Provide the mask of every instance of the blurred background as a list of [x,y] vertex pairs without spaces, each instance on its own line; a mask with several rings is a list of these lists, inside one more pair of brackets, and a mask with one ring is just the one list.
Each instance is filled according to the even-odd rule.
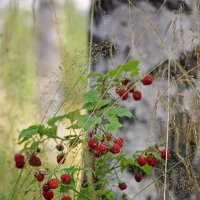
[[[44,120],[58,112],[76,108],[82,101],[82,94],[85,90],[87,82],[85,78],[87,74],[87,58],[88,52],[87,37],[88,12],[90,4],[88,0],[58,0],[54,1],[45,0],[41,1],[27,0],[1,0],[0,3],[0,138],[0,199],[7,199],[8,196],[19,174],[19,170],[16,170],[13,163],[13,154],[20,148],[17,144],[17,139],[19,131],[34,123],[38,123]],[[28,196],[20,195],[15,199],[28,199]],[[70,101],[65,101],[68,94],[70,94]],[[63,106],[58,108],[59,103]],[[19,187],[24,187],[22,183]]]

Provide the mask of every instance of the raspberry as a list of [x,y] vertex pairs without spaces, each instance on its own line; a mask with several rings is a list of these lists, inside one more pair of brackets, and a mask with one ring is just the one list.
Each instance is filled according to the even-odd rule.
[[138,183],[139,182],[142,180],[142,176],[140,175],[135,175],[135,179]]
[[46,183],[42,186],[42,190],[45,192],[48,192],[50,189],[50,187],[48,183]]
[[52,200],[54,197],[54,195],[53,191],[49,191],[47,192],[43,191],[43,197],[47,200]]
[[42,182],[44,179],[44,173],[40,171],[36,172],[34,176],[35,176],[36,179],[40,182]]
[[16,161],[15,165],[16,167],[16,168],[20,169],[24,168],[25,162],[23,161]]
[[51,189],[55,189],[58,188],[59,184],[59,180],[56,178],[52,178],[54,179],[50,179],[48,182],[49,185]]
[[98,151],[103,154],[105,154],[106,153],[108,149],[107,148],[104,144],[102,144],[102,143],[98,145],[96,149]]
[[130,80],[126,78],[120,82],[122,83],[122,84],[126,86],[127,85],[129,85],[127,84],[131,81]]
[[124,142],[124,138],[121,137],[119,138],[114,142],[117,143],[121,148],[123,146]]
[[151,85],[153,81],[153,79],[152,75],[149,74],[149,75],[144,76],[143,81],[142,79],[143,85]]
[[69,196],[63,196],[61,200],[71,200],[73,199]]
[[142,93],[139,91],[134,91],[134,93],[132,95],[134,100],[137,101],[141,100],[142,98]]
[[23,155],[19,153],[15,154],[14,158],[15,162],[22,161],[26,160],[25,159],[24,155]]
[[89,149],[90,148],[94,150],[97,146],[98,144],[98,142],[92,138],[90,138],[88,142]]
[[69,184],[71,181],[71,176],[68,174],[63,174],[61,177],[62,182],[66,184]]
[[100,158],[101,157],[101,153],[97,151],[96,152],[95,150],[94,155],[96,158]]
[[125,190],[127,188],[127,184],[123,182],[122,182],[118,184],[118,186],[121,190]]
[[166,150],[164,149],[160,151],[161,157],[165,160],[170,158],[170,155],[169,150]]
[[123,100],[127,100],[128,98],[128,92],[125,90],[120,90],[118,93],[118,94],[121,98]]
[[57,158],[57,163],[59,164],[63,164],[65,162],[65,158],[64,154],[60,154],[62,155],[58,155]]
[[145,157],[139,156],[137,159],[138,164],[142,167],[143,166],[147,163],[147,161]]
[[153,167],[155,167],[157,164],[157,159],[152,157],[149,157],[146,159],[148,164]]
[[23,155],[19,153],[17,153],[17,155],[16,153],[14,157],[15,163],[16,168],[20,169],[24,168],[25,163],[25,159],[24,155]]
[[63,151],[64,150],[64,146],[61,144],[60,144],[56,146],[56,149],[59,151]]
[[120,148],[119,144],[115,143],[114,144],[110,150],[111,153],[116,154],[120,152]]
[[39,157],[34,154],[32,154],[31,157],[30,156],[28,163],[29,161],[30,166],[38,167],[41,166],[41,161]]
[[107,136],[106,134],[106,139],[108,142],[112,140],[113,137],[112,134],[108,134]]

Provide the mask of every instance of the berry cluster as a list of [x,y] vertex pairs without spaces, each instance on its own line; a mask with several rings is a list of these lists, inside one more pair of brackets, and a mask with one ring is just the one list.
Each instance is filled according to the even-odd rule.
[[[23,167],[24,169],[25,163],[25,158],[23,154],[19,153],[17,153],[17,155],[16,153],[14,157],[16,168],[22,169]],[[32,154],[28,160],[29,165],[34,167],[38,167],[42,165],[40,164],[42,164],[40,159],[37,155],[33,154]]]
[[[148,165],[152,167],[152,168],[157,166],[159,162],[158,158],[157,160],[153,155],[147,156],[143,156],[141,155],[137,157],[136,161],[139,166],[142,167],[146,165]],[[160,157],[164,160],[165,160],[170,158],[170,154],[168,150],[163,149],[161,150],[160,151]],[[141,174],[136,174],[135,176],[135,180],[138,182],[140,182],[142,179],[143,178]]]
[[[129,93],[130,93],[135,101],[140,101],[142,99],[142,95],[141,91],[137,90],[136,87],[135,83],[131,82],[130,79],[126,78],[121,81],[121,85],[118,85],[115,90],[116,92],[122,100],[127,100],[129,95]],[[140,81],[144,84],[142,85],[151,85],[153,81],[153,77],[149,74],[149,75],[144,76],[142,80]]]
[[[71,180],[71,175],[67,174],[63,174],[62,176],[61,174],[61,181],[60,181],[56,178],[51,178],[53,179],[48,180],[48,182],[44,183],[42,187],[42,194],[44,198],[44,199],[48,200],[52,200],[54,198],[54,194],[53,190],[57,189],[59,186],[60,182],[63,184],[70,184]],[[39,171],[35,173],[35,176],[38,181],[41,182],[44,180],[44,173],[40,171]],[[69,196],[63,196],[61,200],[71,200],[73,199]]]
[[98,158],[105,154],[106,153],[110,151],[112,154],[116,154],[120,152],[122,147],[123,147],[124,141],[125,140],[121,137],[115,137],[111,134],[104,134],[100,140],[99,140],[91,136],[88,142],[88,146],[93,153],[96,158]]

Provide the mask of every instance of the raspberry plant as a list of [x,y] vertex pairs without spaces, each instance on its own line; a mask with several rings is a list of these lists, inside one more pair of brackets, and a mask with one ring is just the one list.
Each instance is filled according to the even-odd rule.
[[[47,200],[55,198],[64,199],[75,199],[79,200],[94,199],[106,199],[110,200],[114,199],[114,194],[108,188],[109,180],[109,176],[114,174],[118,179],[118,184],[119,190],[125,190],[129,185],[124,180],[119,180],[117,173],[119,169],[122,172],[130,167],[134,172],[135,181],[140,182],[144,176],[150,175],[155,167],[164,171],[165,159],[169,158],[169,151],[157,145],[151,146],[142,151],[138,151],[130,155],[123,154],[123,146],[127,145],[123,137],[123,133],[118,134],[123,124],[119,121],[123,117],[134,118],[133,114],[126,108],[120,106],[115,102],[120,101],[124,101],[131,97],[133,101],[140,101],[142,98],[142,93],[137,88],[138,81],[141,81],[145,87],[151,85],[153,81],[153,77],[149,74],[143,77],[139,77],[139,61],[130,59],[127,63],[120,65],[104,74],[96,72],[91,72],[87,78],[95,78],[95,84],[91,85],[90,90],[84,94],[84,99],[85,103],[81,108],[59,116],[55,116],[48,120],[46,125],[42,124],[33,125],[21,131],[19,135],[19,144],[23,144],[22,152],[15,154],[15,159],[16,167],[20,169],[30,166],[36,169],[33,175],[33,184],[39,183],[38,194]],[[54,169],[50,170],[46,168],[40,155],[42,146],[44,146],[44,142],[49,140],[55,140],[57,144],[55,148],[58,152],[57,159],[58,166]],[[68,153],[79,145],[81,143],[89,160],[89,164],[84,163],[82,168],[78,168],[74,165],[66,168],[64,163],[66,162]],[[81,130],[80,134],[67,135],[61,138],[57,134],[58,124],[65,119],[70,120],[70,125],[66,128],[75,131],[77,129]],[[87,175],[88,171],[92,174],[90,180],[83,182],[81,188],[77,190],[77,184],[78,180],[75,175],[80,172]],[[112,100],[115,92],[118,96],[117,101]],[[91,184],[95,194],[91,196]]]

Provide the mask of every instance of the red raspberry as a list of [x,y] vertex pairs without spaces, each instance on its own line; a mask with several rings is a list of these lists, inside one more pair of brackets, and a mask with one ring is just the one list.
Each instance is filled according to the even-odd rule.
[[42,182],[44,179],[44,173],[40,171],[36,172],[34,176],[35,176],[36,179],[40,182]]
[[23,161],[16,161],[15,165],[16,167],[16,168],[20,169],[24,168],[25,162]]
[[106,153],[108,149],[105,145],[101,143],[101,144],[98,145],[96,149],[98,151],[103,154],[105,154]]
[[120,148],[119,144],[115,143],[114,143],[110,150],[111,153],[116,154],[120,152]]
[[94,150],[97,146],[98,144],[98,142],[92,138],[90,138],[88,142],[89,149],[90,148]]
[[97,151],[96,152],[95,150],[94,155],[96,158],[100,158],[101,157],[101,153]]
[[55,189],[58,188],[59,184],[59,180],[56,178],[52,178],[54,179],[50,179],[48,182],[49,185],[51,189]]
[[65,158],[64,154],[60,154],[62,155],[58,155],[57,158],[57,163],[59,164],[63,164],[65,162]]
[[42,186],[42,190],[45,192],[47,192],[51,189],[48,183],[46,183]]
[[122,84],[126,86],[130,81],[130,80],[126,78],[120,82],[122,82]]
[[43,191],[43,197],[47,200],[52,200],[54,197],[54,195],[53,191],[49,191],[47,192]]
[[142,93],[139,91],[134,91],[134,93],[132,95],[134,100],[137,101],[141,100],[142,98]]
[[106,134],[106,139],[108,142],[112,140],[113,137],[112,134],[108,134],[107,136]]
[[135,175],[135,179],[138,183],[139,182],[142,180],[142,176],[140,175]]
[[63,151],[64,150],[64,146],[61,144],[60,144],[56,146],[56,149],[59,151]]
[[137,159],[138,164],[142,167],[143,166],[147,163],[147,161],[145,157],[141,156],[140,155]]
[[157,164],[157,159],[152,157],[149,157],[146,159],[148,164],[153,167],[155,167]]
[[23,155],[19,153],[15,154],[14,158],[15,162],[22,161],[26,160],[25,159],[24,155]]
[[63,174],[61,177],[62,182],[66,184],[69,184],[71,181],[71,176],[68,174]]
[[127,100],[128,98],[128,92],[125,90],[120,90],[118,94],[121,98],[123,100]]
[[123,146],[124,142],[124,138],[121,137],[119,138],[114,142],[117,143],[121,148]]
[[73,199],[69,196],[63,196],[61,200],[71,200]]
[[127,188],[127,184],[123,182],[124,183],[119,183],[118,186],[121,190],[125,190]]
[[160,151],[161,157],[165,160],[170,158],[170,155],[169,150],[164,149]]
[[34,154],[32,154],[31,157],[30,156],[28,163],[29,161],[30,166],[38,167],[41,166],[41,161],[39,157]]
[[151,85],[153,81],[153,79],[152,75],[148,74],[150,75],[145,75],[142,81],[144,85]]

